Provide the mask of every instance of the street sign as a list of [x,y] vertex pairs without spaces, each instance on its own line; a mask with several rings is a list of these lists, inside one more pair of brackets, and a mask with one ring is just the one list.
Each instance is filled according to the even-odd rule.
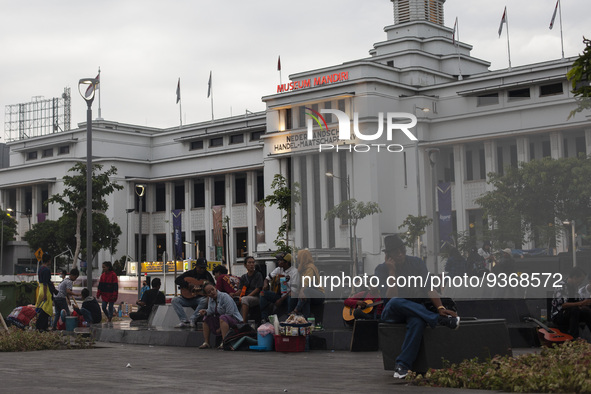
[[39,263],[40,262],[41,262],[43,254],[43,252],[41,248],[40,248],[34,253]]

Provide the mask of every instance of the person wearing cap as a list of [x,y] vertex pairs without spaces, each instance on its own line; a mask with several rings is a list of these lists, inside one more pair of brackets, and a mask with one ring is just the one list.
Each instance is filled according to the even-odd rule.
[[262,319],[267,319],[270,313],[269,309],[273,309],[273,313],[285,303],[287,303],[287,313],[291,312],[295,307],[297,303],[297,296],[299,279],[299,275],[297,269],[291,265],[292,257],[289,253],[285,254],[281,253],[276,256],[277,267],[264,279],[263,288],[261,292],[260,303],[261,313]]
[[[192,293],[192,296],[183,296],[182,294],[171,301],[172,306],[180,321],[181,322],[175,327],[180,328],[194,327],[197,320],[200,317],[199,310],[207,308],[208,297],[198,295],[192,292],[194,288],[193,280],[202,281],[214,284],[215,282],[210,273],[206,270],[207,262],[204,258],[199,258],[196,262],[195,268],[184,273],[176,278],[175,283],[181,289],[187,289],[192,291],[184,293]],[[183,308],[190,307],[196,310],[189,320]]]
[[[390,283],[380,284],[389,286],[386,293],[389,300],[382,313],[382,320],[387,323],[406,323],[406,332],[401,352],[396,359],[395,372],[393,376],[400,379],[405,378],[417,357],[419,351],[424,329],[428,325],[433,328],[439,325],[455,329],[459,327],[460,319],[454,311],[448,310],[443,306],[438,293],[419,283],[414,286],[410,285],[412,277],[421,277],[423,282],[429,280],[429,274],[425,262],[419,258],[406,255],[406,247],[399,235],[388,235],[384,240],[385,265],[389,270]],[[424,302],[431,300],[438,313],[426,309]],[[396,282],[401,281],[403,276],[406,280],[406,285],[398,287],[392,278],[396,278]]]

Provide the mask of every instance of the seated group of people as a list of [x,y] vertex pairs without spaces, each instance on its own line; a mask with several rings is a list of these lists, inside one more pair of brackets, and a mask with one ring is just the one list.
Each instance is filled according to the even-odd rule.
[[[281,254],[276,257],[277,267],[264,278],[256,266],[254,256],[245,256],[244,263],[247,272],[239,278],[229,274],[225,266],[216,266],[213,271],[214,277],[206,270],[207,262],[203,257],[197,260],[195,268],[186,272],[178,277],[175,282],[181,289],[181,295],[172,300],[173,307],[180,321],[179,328],[194,327],[198,321],[202,321],[206,341],[201,348],[209,347],[208,339],[210,331],[223,336],[230,328],[240,323],[247,323],[249,316],[253,309],[260,308],[261,319],[266,320],[270,314],[278,313],[284,306],[286,314],[292,312],[302,314],[306,317],[310,316],[312,306],[324,303],[324,288],[309,287],[308,282],[301,284],[300,277],[305,276],[315,277],[318,284],[319,274],[309,250],[299,250],[298,255],[298,268],[292,267],[292,256],[288,254]],[[183,307],[190,307],[195,309],[191,316],[187,316]]]

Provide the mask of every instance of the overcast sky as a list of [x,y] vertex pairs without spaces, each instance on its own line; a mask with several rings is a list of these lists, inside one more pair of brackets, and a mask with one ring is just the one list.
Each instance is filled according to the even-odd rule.
[[[211,120],[210,100],[206,96],[210,69],[213,73],[214,115],[218,118],[264,110],[261,97],[275,92],[278,83],[277,58],[281,56],[283,82],[291,74],[367,57],[374,43],[385,40],[384,26],[393,24],[393,8],[390,0],[301,0],[288,2],[281,0],[220,1],[190,0],[103,0],[99,2],[76,0],[44,0],[16,1],[0,0],[0,107],[3,115],[6,105],[28,102],[35,96],[60,97],[65,86],[72,88],[72,127],[86,119],[84,102],[77,91],[78,79],[95,76],[100,65],[102,118],[119,122],[167,128],[179,125],[179,106],[175,104],[177,80],[181,78],[183,124]],[[497,32],[505,4],[508,11],[512,66],[561,58],[559,18],[552,31],[548,27],[557,0],[448,0],[445,4],[445,25],[451,28],[457,15],[459,19],[460,40],[473,46],[472,56],[491,62],[492,70],[508,67],[506,33],[499,39]],[[579,55],[583,50],[582,35],[590,36],[591,0],[561,0],[565,53],[566,57]],[[93,109],[96,118],[98,105],[96,100]],[[5,141],[4,133],[0,133],[1,141]]]

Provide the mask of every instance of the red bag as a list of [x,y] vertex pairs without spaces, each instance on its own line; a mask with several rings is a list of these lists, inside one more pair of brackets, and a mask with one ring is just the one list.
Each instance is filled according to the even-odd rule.
[[36,312],[34,307],[25,306],[21,306],[14,309],[8,316],[6,320],[12,324],[22,329],[29,325],[30,321],[36,316]]

